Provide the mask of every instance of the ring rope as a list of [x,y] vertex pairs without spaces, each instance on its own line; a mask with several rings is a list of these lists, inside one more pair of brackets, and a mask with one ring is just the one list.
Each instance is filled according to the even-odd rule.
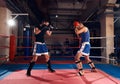
[[[78,47],[74,47],[70,46],[71,47],[66,47],[62,45],[60,46],[62,47],[57,47],[57,44],[56,46],[54,45],[55,46],[49,45],[48,46],[49,49],[54,49],[55,50],[57,48],[72,48],[70,49],[75,48],[79,48],[79,45]],[[91,49],[114,49],[116,48],[110,47],[91,47]],[[100,58],[112,60],[116,60],[115,59],[103,57],[104,56],[98,56],[100,57],[96,56],[90,56],[90,58]],[[116,37],[114,36],[110,37],[90,37],[90,39],[103,39]],[[28,47],[24,46],[19,46],[16,48],[33,48],[33,46],[26,46]],[[15,37],[18,38],[30,38],[34,39],[34,37],[29,37],[25,36],[27,37],[21,36],[19,37]],[[66,58],[71,57],[75,57],[73,56],[50,56],[53,57],[68,57]],[[52,36],[50,40],[54,39],[54,38],[59,38],[55,36],[55,37],[53,35],[53,37]],[[72,37],[74,38],[72,38],[71,36],[70,38],[75,39],[79,39],[77,38]],[[33,57],[31,56],[26,56],[29,57]],[[59,37],[61,37],[60,35]],[[3,47],[5,47],[4,45]],[[24,57],[25,57],[25,56],[24,55]]]
[[9,46],[0,46],[0,48],[9,48]]
[[[115,60],[115,58],[109,58],[102,56],[88,56],[91,58],[95,58],[100,59],[100,58],[112,60]],[[55,57],[64,57],[69,58],[74,57],[76,56],[50,56],[54,58]],[[20,57],[16,57],[19,58],[24,58],[26,56],[18,56]],[[34,56],[32,56],[27,56],[27,58],[30,58]],[[84,57],[83,55],[82,57]],[[7,58],[7,57],[6,56],[6,58]]]
[[0,37],[7,38],[11,37],[9,36],[5,36],[7,35],[0,34]]
[[112,36],[110,37],[90,37],[90,39],[101,39],[110,38],[114,38],[116,36]]
[[0,57],[0,61],[1,60],[9,59],[9,57],[7,56],[3,57]]

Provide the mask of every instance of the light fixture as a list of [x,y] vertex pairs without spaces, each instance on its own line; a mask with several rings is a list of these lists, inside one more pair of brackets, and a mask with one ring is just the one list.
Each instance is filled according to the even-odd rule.
[[28,13],[20,13],[16,14],[10,14],[15,16],[11,19],[7,21],[7,24],[10,26],[15,26],[16,24],[15,19],[19,16],[28,16]]
[[15,26],[16,23],[14,19],[11,19],[7,21],[7,24],[10,26]]
[[54,16],[57,18],[58,18],[58,15]]

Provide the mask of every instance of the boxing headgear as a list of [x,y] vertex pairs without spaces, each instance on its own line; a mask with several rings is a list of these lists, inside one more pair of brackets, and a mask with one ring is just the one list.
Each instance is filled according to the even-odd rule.
[[74,21],[73,25],[75,26],[73,27],[79,26],[81,24],[77,21]]

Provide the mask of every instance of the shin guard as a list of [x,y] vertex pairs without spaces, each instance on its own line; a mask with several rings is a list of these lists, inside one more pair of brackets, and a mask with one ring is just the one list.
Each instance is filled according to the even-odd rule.
[[51,72],[55,72],[56,71],[51,68],[51,64],[50,60],[48,60],[47,65],[49,71]]
[[77,61],[75,62],[78,69],[78,70],[84,67],[82,67],[82,62],[81,61]]
[[88,63],[91,68],[91,72],[96,72],[96,70],[95,66],[93,62],[90,62]]
[[35,63],[36,62],[30,62],[30,64],[27,70],[27,71],[26,75],[29,76],[31,76],[31,71]]

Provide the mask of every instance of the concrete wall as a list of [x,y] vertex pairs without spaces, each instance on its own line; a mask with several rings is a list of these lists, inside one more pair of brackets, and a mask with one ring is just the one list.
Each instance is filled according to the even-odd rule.
[[[14,34],[16,37],[17,33],[17,25],[14,27],[12,27],[8,26],[7,21],[12,18],[11,14],[12,14],[10,10],[8,8],[4,7],[0,7],[0,46],[8,46],[9,47],[9,42],[10,38],[5,38],[2,36],[11,36],[9,35]],[[4,48],[0,48],[0,57],[4,57],[9,56],[9,48]]]

